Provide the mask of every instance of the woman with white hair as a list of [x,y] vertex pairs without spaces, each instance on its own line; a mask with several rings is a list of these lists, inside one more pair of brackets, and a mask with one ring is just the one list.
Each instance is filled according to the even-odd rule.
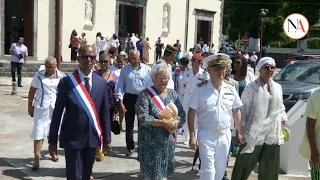
[[269,57],[264,57],[258,62],[257,69],[259,70],[260,74],[259,78],[247,85],[244,90],[241,99],[244,105],[241,107],[243,132],[246,143],[240,147],[239,153],[238,153],[232,175],[232,180],[240,180],[247,179],[255,166],[259,162],[258,179],[261,180],[277,180],[278,178],[280,159],[280,145],[284,143],[284,137],[282,133],[282,127],[286,125],[287,118],[283,102],[281,85],[272,80],[272,76],[276,67],[274,58]]
[[[167,85],[171,75],[171,73],[168,69],[166,64],[161,63],[156,65],[152,68],[151,75],[154,85],[140,92],[135,108],[135,109],[139,123],[139,141],[139,156],[141,176],[143,180],[148,180],[152,179],[161,180],[166,179],[174,174],[175,163],[174,150],[175,143],[172,133],[178,128],[182,127],[186,120],[185,117],[185,113],[175,90],[167,88]],[[177,110],[177,115],[172,117],[171,119],[163,119],[161,113],[167,107],[172,104],[176,106]]]
[[[43,141],[47,138],[49,132],[52,115],[55,104],[58,84],[61,78],[65,77],[64,73],[63,73],[57,69],[57,60],[53,57],[48,57],[45,61],[45,70],[38,71],[34,76],[29,90],[28,99],[28,114],[34,118],[34,124],[32,133],[31,137],[34,141],[34,155],[33,170],[37,170],[40,165],[40,152],[43,145]],[[58,158],[57,154],[51,154],[52,160],[56,162]]]

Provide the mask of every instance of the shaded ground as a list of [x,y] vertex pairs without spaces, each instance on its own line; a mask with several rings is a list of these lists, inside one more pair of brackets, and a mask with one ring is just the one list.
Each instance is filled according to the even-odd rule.
[[[1,77],[0,80],[0,139],[0,180],[27,179],[31,179],[56,180],[65,179],[65,163],[63,155],[63,150],[59,150],[60,161],[56,163],[49,160],[49,156],[47,150],[47,144],[44,145],[42,153],[41,168],[37,173],[30,170],[33,154],[33,143],[30,137],[34,120],[27,115],[27,94],[31,78],[23,78],[24,88],[18,88],[18,95],[14,96],[10,95],[11,89],[10,82],[10,78]],[[124,156],[125,150],[125,134],[122,133],[117,136],[113,136],[113,142],[114,155],[106,157],[104,161],[95,163],[93,171],[95,179],[122,180],[133,180],[139,179],[139,164],[136,160],[136,153],[131,157]],[[176,154],[177,163],[176,174],[176,179],[192,180],[199,179],[197,168],[191,172],[191,165],[193,158],[193,152],[189,150],[188,146],[182,144],[182,139],[181,135],[178,139]],[[311,179],[306,177],[302,178],[294,177],[287,177],[280,174],[279,179],[288,180],[294,180]],[[231,174],[234,162],[234,158],[230,158],[229,166],[227,169],[229,177]],[[257,179],[257,175],[253,172],[249,180],[253,180]]]

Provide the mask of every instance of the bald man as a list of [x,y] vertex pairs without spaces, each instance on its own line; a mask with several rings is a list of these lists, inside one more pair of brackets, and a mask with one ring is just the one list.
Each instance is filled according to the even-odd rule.
[[134,104],[135,106],[140,91],[146,88],[146,83],[150,75],[151,71],[150,67],[140,62],[140,52],[134,49],[129,52],[129,64],[121,69],[116,91],[116,97],[119,101],[121,113],[125,114],[126,128],[126,136],[127,156],[131,156],[135,148],[133,137],[134,122],[136,113],[135,114],[135,109]]
[[[76,71],[61,79],[58,87],[58,91],[55,108],[53,113],[49,136],[49,150],[50,154],[56,154],[57,150],[58,134],[61,119],[64,109],[66,109],[63,118],[63,122],[61,126],[60,139],[60,147],[65,149],[66,169],[67,179],[73,180],[84,179],[89,180],[92,173],[92,169],[95,158],[96,148],[104,146],[105,151],[111,151],[111,134],[108,97],[107,92],[107,82],[101,77],[92,72],[92,68],[95,63],[96,54],[94,49],[91,46],[85,45],[80,47],[78,59],[79,67]],[[94,106],[91,103],[93,102]]]

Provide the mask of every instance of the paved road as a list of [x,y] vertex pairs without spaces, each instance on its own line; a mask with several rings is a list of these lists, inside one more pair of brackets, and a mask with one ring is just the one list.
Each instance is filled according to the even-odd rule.
[[[57,180],[64,179],[65,175],[65,162],[63,156],[63,150],[59,150],[60,160],[58,163],[50,162],[46,143],[43,148],[41,164],[41,168],[37,173],[30,170],[33,154],[33,143],[30,134],[32,130],[33,120],[27,114],[27,94],[31,78],[23,78],[23,88],[18,88],[18,95],[14,96],[10,95],[11,89],[11,85],[10,78],[0,77],[0,115],[0,172],[1,170],[0,179],[3,180],[23,179],[52,180]],[[113,148],[115,152],[112,156],[108,156],[104,161],[95,163],[93,171],[96,179],[121,180],[130,180],[139,179],[139,163],[135,160],[136,152],[132,158],[124,156],[125,150],[125,141],[124,132],[117,136],[113,136]],[[193,154],[188,147],[182,144],[182,138],[179,136],[176,152],[177,165],[176,170],[176,179],[194,180],[199,179],[198,170],[191,171],[191,165],[193,158]],[[311,179],[306,177],[303,178],[280,175],[280,179],[286,180]],[[230,177],[235,158],[231,158],[227,170]],[[257,174],[253,172],[249,180],[257,179]]]

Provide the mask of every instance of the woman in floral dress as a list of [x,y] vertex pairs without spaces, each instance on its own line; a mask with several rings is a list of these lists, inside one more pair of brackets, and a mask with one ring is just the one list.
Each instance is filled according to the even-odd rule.
[[[154,85],[142,91],[140,94],[136,104],[136,112],[139,123],[139,156],[141,176],[143,180],[163,180],[174,175],[175,162],[174,151],[174,139],[172,133],[176,129],[181,127],[186,122],[185,113],[176,93],[173,89],[166,88],[171,74],[168,70],[166,65],[160,64],[156,64],[152,70],[151,75]],[[156,105],[155,101],[151,98],[150,89],[157,95],[159,100],[161,100],[164,105],[168,104],[172,102],[177,106],[178,112],[178,117],[170,120],[160,120],[159,117],[160,108]]]

